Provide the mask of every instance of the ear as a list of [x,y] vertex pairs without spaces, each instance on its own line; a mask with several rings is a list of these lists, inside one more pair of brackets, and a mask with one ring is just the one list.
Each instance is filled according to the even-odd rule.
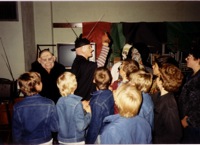
[[41,65],[41,58],[39,57],[38,56],[37,60]]
[[93,83],[96,83],[95,79],[93,79]]

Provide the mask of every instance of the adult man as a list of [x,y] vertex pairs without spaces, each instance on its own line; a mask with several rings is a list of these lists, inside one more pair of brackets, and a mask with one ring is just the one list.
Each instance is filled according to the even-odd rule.
[[42,82],[43,83],[43,87],[41,92],[39,93],[43,96],[51,99],[56,103],[60,96],[61,96],[57,87],[57,78],[65,71],[66,71],[64,66],[63,65],[56,62],[56,57],[47,49],[41,51],[38,58],[32,65],[31,71],[34,71],[40,73]]
[[105,65],[106,59],[109,51],[109,47],[110,40],[107,34],[108,33],[105,33],[102,38],[102,49],[98,59],[97,62],[95,62],[89,61],[89,58],[92,57],[92,52],[94,51],[91,46],[89,40],[85,38],[84,37],[83,39],[81,34],[80,37],[75,40],[75,48],[71,50],[74,51],[76,51],[76,57],[72,65],[72,69],[71,72],[75,74],[78,84],[76,91],[75,89],[75,94],[80,96],[84,99],[81,100],[89,100],[91,97],[91,93],[95,91],[96,89],[95,84],[94,86],[93,79],[94,73],[97,67],[100,67]]

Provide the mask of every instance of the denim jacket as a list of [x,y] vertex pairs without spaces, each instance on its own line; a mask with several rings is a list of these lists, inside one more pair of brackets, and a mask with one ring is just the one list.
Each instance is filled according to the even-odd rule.
[[104,127],[101,134],[100,135],[100,143],[103,144],[147,144],[152,143],[152,137],[151,128],[149,124],[143,117],[137,116],[129,118],[122,117],[118,114],[114,115],[112,115],[105,118],[104,121],[105,126]]
[[92,114],[91,123],[90,123],[86,138],[86,142],[87,144],[91,144],[95,143],[96,140],[102,128],[103,122],[103,120],[106,116],[114,114],[114,100],[113,96],[112,91],[108,90],[98,90],[92,94],[92,99],[91,97],[90,103]]
[[72,94],[71,95],[67,95],[69,96],[59,98],[59,99],[56,105],[59,119],[59,123],[58,140],[62,142],[69,143],[71,143],[85,141],[85,131],[89,124],[91,119],[91,114],[89,113],[83,114],[86,112],[84,112],[81,100],[82,98],[76,95]]
[[142,94],[143,100],[140,111],[139,112],[139,116],[144,117],[149,123],[153,130],[154,126],[154,105],[151,97],[148,93],[144,93],[144,91]]
[[13,142],[17,144],[38,144],[47,142],[51,140],[52,138],[51,132],[57,132],[58,130],[58,118],[55,105],[53,101],[47,98],[43,97],[38,94],[37,95],[29,96],[25,98],[20,102],[14,105],[13,112],[13,121],[12,128]]

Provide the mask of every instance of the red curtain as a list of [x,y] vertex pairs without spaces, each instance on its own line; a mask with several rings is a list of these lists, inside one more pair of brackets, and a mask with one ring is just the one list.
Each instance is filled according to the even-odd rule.
[[83,35],[83,37],[88,39],[92,42],[95,42],[96,44],[96,59],[97,59],[101,51],[102,45],[102,37],[104,33],[105,32],[109,32],[110,34],[111,24],[113,23],[105,22],[83,22],[82,25],[83,25],[82,29]]

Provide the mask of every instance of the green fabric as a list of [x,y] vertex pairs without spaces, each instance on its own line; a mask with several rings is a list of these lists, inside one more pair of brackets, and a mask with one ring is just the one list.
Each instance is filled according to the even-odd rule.
[[122,23],[113,23],[111,29],[111,36],[113,40],[113,43],[111,49],[112,47],[112,53],[110,57],[110,61],[112,61],[113,63],[114,57],[121,57],[121,52],[123,48],[123,47],[125,44],[125,38],[123,34],[122,25]]

